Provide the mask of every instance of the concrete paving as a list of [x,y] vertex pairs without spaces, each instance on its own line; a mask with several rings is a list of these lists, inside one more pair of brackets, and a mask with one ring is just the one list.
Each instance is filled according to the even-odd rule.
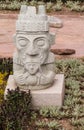
[[[70,56],[67,57],[84,57],[84,16],[67,15],[53,15],[59,18],[63,21],[64,25],[63,28],[58,29],[52,28],[49,30],[52,32],[56,32],[56,36],[55,43],[57,43],[52,46],[52,49],[74,49],[76,50],[76,54],[74,54]],[[17,17],[17,13],[15,14],[4,14],[0,13],[0,57],[12,57],[13,55],[14,50],[15,48],[13,42],[13,35],[15,32],[15,24]],[[59,57],[58,55],[57,57]],[[60,57],[62,57],[61,55]]]

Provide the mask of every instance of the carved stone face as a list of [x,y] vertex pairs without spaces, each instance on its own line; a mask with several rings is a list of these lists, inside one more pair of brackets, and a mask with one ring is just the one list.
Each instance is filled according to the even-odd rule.
[[25,57],[29,56],[37,58],[37,61],[38,59],[40,63],[43,64],[47,58],[48,56],[50,46],[49,43],[49,39],[48,34],[36,35],[31,33],[30,35],[28,34],[17,34],[16,37],[16,46],[18,50],[19,51],[21,56],[25,56]]
[[30,62],[32,63],[25,63],[25,68],[29,73],[29,74],[33,75],[37,73],[39,69],[39,64],[38,63],[34,63]]

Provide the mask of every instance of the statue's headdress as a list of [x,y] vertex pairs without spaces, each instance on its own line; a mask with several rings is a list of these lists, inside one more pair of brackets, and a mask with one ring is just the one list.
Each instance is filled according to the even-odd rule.
[[37,9],[33,6],[29,6],[23,5],[21,7],[20,13],[18,17],[18,19],[16,23],[16,31],[20,31],[35,32],[40,32],[41,31],[42,32],[49,31],[49,26],[48,17],[45,12],[45,6],[44,5],[40,5],[38,6],[38,10],[35,10]]

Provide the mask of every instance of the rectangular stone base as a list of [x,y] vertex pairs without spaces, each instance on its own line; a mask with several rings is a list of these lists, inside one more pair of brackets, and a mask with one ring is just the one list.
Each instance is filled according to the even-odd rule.
[[64,79],[64,75],[62,74],[57,74],[55,77],[55,81],[53,85],[49,88],[43,90],[31,91],[32,95],[32,102],[34,106],[34,107],[39,108],[45,106],[49,106],[47,107],[52,106],[62,106],[63,105],[64,95],[65,90]]
[[[51,106],[61,106],[63,105],[64,95],[65,86],[64,83],[64,75],[62,74],[57,74],[55,77],[55,81],[53,85],[49,88],[42,90],[35,90],[31,91],[32,97],[32,103],[35,109],[36,108],[40,108],[44,106],[50,107]],[[8,81],[8,83],[5,90],[5,96],[7,93],[7,89],[13,90],[17,87],[14,80],[13,75],[10,75]]]

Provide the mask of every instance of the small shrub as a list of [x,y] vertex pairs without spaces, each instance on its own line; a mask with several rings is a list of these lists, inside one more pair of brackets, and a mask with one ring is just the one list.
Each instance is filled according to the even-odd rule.
[[84,5],[80,8],[81,12],[84,12]]
[[73,1],[75,2],[71,1],[67,1],[66,3],[66,7],[69,7],[71,11],[77,11],[77,12],[81,11],[80,2],[78,1]]
[[67,89],[75,91],[73,90],[79,90],[80,88],[80,84],[79,86],[80,82],[75,80],[72,78],[67,78],[66,83],[66,87]]
[[71,7],[71,11],[75,11],[79,12],[80,10],[80,6],[75,4]]
[[49,109],[50,117],[54,117],[58,119],[60,119],[60,111],[61,111],[60,107],[52,107]]
[[8,89],[8,93],[7,98],[3,103],[0,108],[0,122],[2,126],[5,126],[5,129],[9,130],[13,129],[11,130],[22,130],[22,127],[25,127],[23,126],[27,127],[28,123],[29,118],[30,120],[31,114],[31,98],[30,91],[27,93],[19,90],[19,88],[18,88],[14,91],[15,90],[9,91]]
[[38,128],[48,128],[48,130],[63,130],[62,126],[61,125],[58,121],[54,120],[49,121],[47,120],[48,121],[42,120],[38,120],[40,121],[36,121],[36,123],[35,123]]
[[19,10],[21,6],[21,5],[28,4],[30,4],[25,1],[22,1],[20,2],[16,0],[13,1],[11,1],[7,3],[1,3],[0,5],[0,9],[3,10]]
[[31,6],[36,6],[37,5],[37,1],[33,0],[31,0],[30,3]]
[[62,6],[63,4],[61,0],[58,0],[56,4],[52,7],[53,11],[61,11],[62,10]]
[[0,72],[3,73],[7,72],[7,73],[11,74],[12,72],[13,64],[13,60],[11,58],[5,59],[7,58],[3,58],[1,59],[0,60]]
[[38,5],[45,5],[45,2],[41,1],[38,1]]
[[67,6],[65,7],[71,8],[73,5],[73,1],[67,1],[65,5]]
[[[81,120],[81,119],[75,119],[75,118],[72,118],[71,123],[73,126],[77,126],[77,128],[79,127],[80,130],[83,130],[84,127],[84,120],[83,119]],[[81,127],[82,129],[80,129]],[[81,126],[82,126],[82,127]]]
[[83,75],[84,71],[82,71],[84,67],[84,63],[80,60],[74,59],[69,59],[71,60],[66,59],[64,62],[64,60],[60,60],[56,61],[56,73],[64,73],[65,77],[65,78],[72,77],[75,79],[79,79],[79,77],[81,77]]
[[40,112],[40,115],[44,117],[54,117],[59,119],[60,117],[60,107],[55,107],[51,106],[53,107],[42,107],[39,112]]
[[51,11],[53,4],[52,2],[47,2],[46,5],[46,9],[49,13]]
[[4,91],[6,84],[6,80],[8,76],[8,73],[6,72],[2,74],[0,71],[0,105],[4,98]]
[[57,129],[62,130],[61,128],[61,124],[60,124],[55,120],[51,121],[48,123],[49,130],[51,129],[52,130],[59,130]]
[[41,121],[39,120],[35,122],[36,126],[42,128],[46,127],[47,125],[45,121]]
[[39,112],[41,116],[45,117],[49,117],[50,116],[49,109],[48,107],[42,107]]

